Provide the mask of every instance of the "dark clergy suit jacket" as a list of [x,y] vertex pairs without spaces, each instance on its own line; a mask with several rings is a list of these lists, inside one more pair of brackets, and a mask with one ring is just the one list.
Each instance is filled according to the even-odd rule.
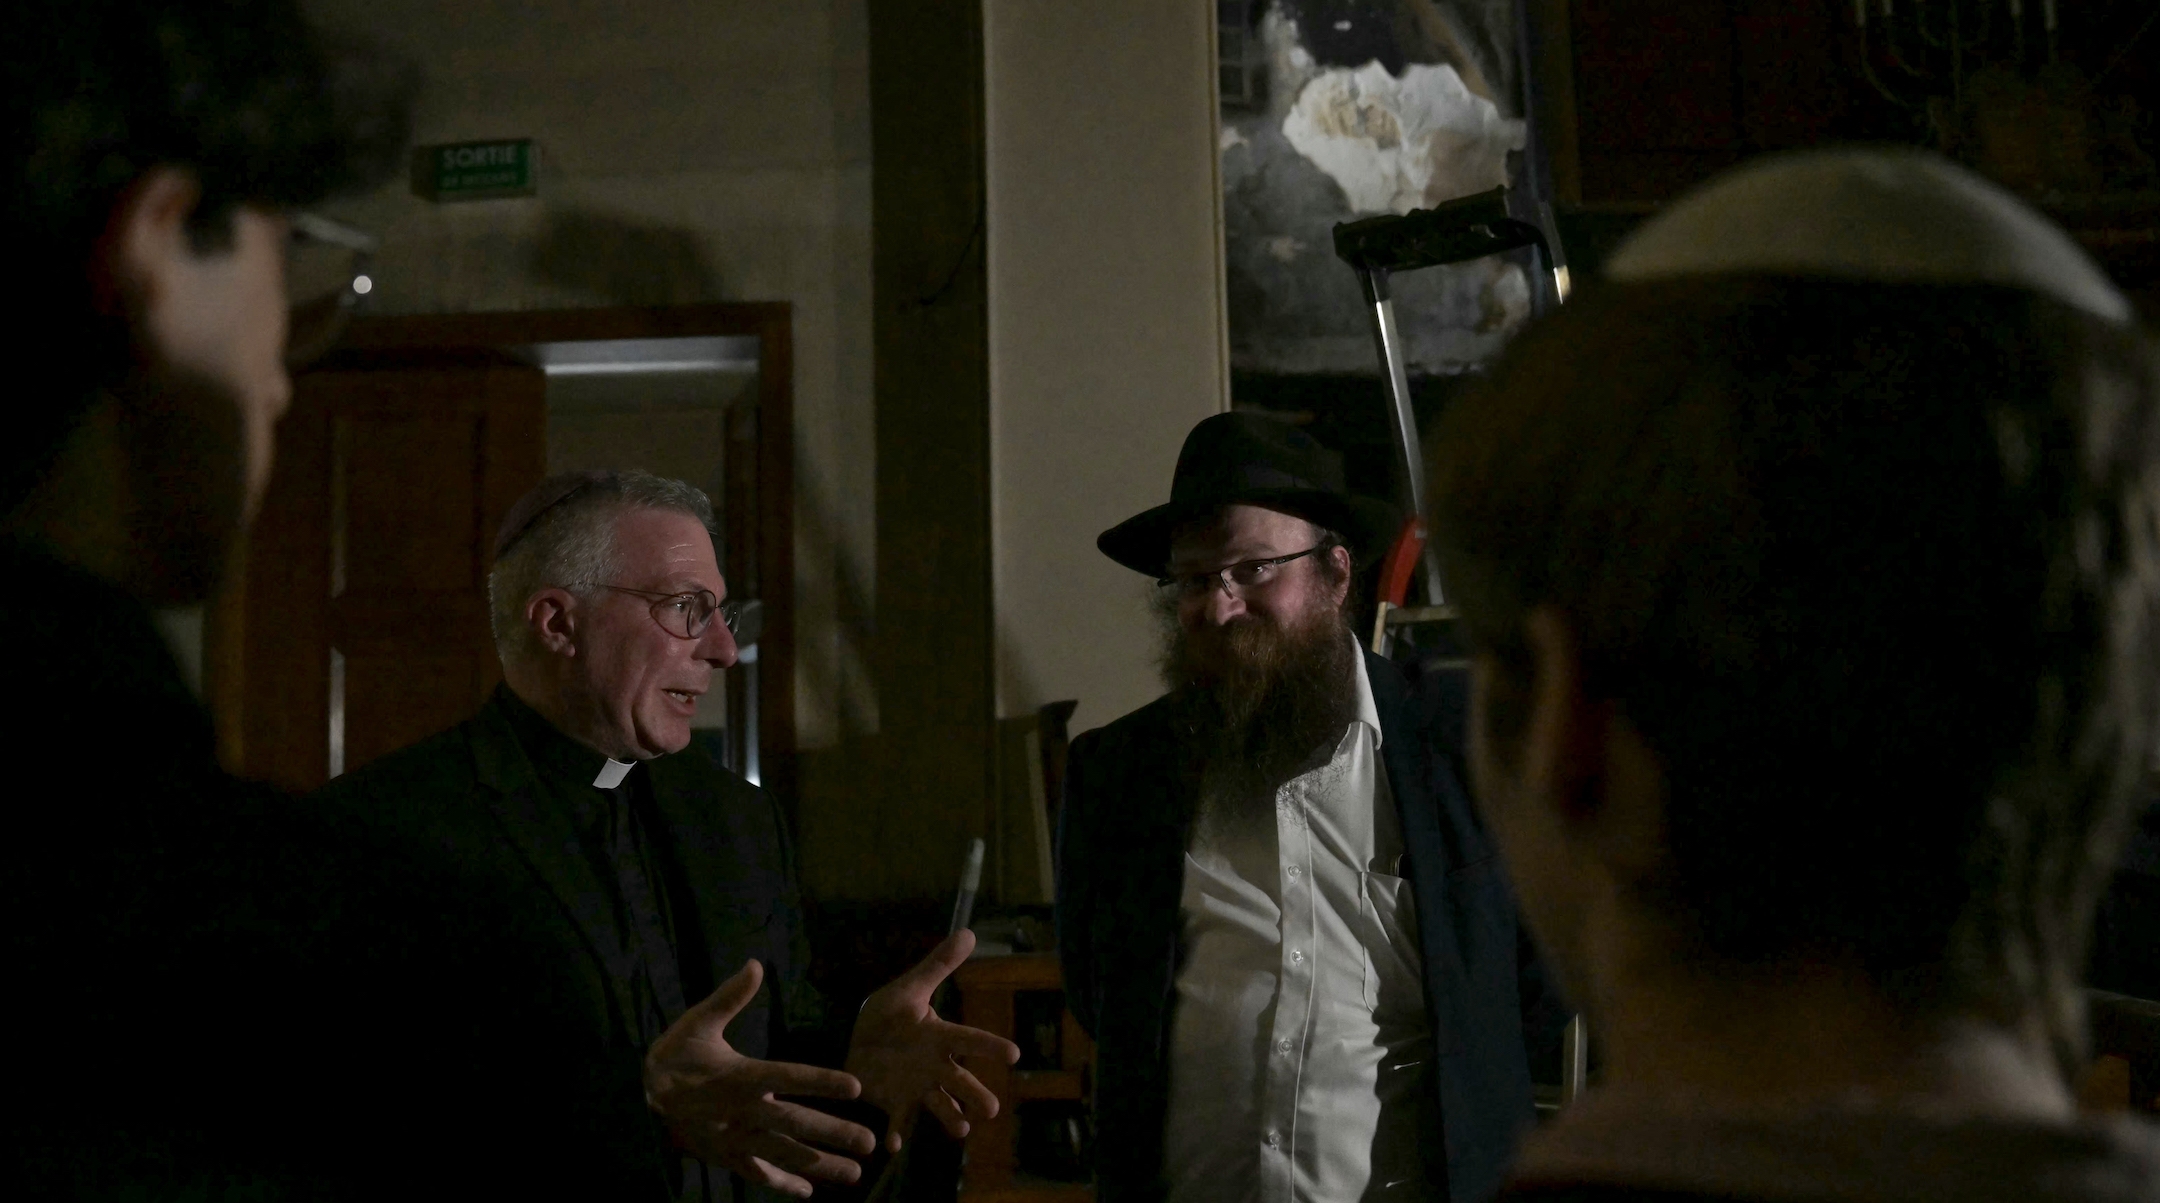
[[[1095,1100],[1098,1193],[1105,1203],[1160,1199],[1164,1192],[1163,1154],[1175,977],[1179,966],[1183,865],[1197,793],[1199,767],[1174,732],[1165,699],[1074,740],[1060,822],[1057,921],[1068,1004],[1098,1046]],[[1465,790],[1461,757],[1467,689],[1460,674],[1432,674],[1414,691],[1394,663],[1366,653],[1366,665],[1383,734],[1380,754],[1399,813],[1419,924],[1427,1006],[1439,1061],[1435,1083],[1443,1129],[1431,1136],[1445,1151],[1444,1198],[1481,1201],[1497,1190],[1519,1134],[1534,1118],[1526,1047],[1554,1045],[1566,1015],[1548,988],[1518,923],[1508,884]]]
[[[678,1162],[657,1119],[642,1113],[642,1048],[626,1039],[619,1017],[636,1012],[631,983],[616,980],[606,967],[600,943],[583,928],[572,900],[605,895],[609,889],[582,848],[572,817],[552,801],[517,738],[498,692],[471,720],[333,781],[317,800],[398,838],[436,851],[522,903],[522,918],[577,983],[585,1034],[574,1054],[586,1078],[618,1100],[614,1113],[640,1112],[628,1129],[596,1135],[646,1166],[639,1188],[614,1198],[653,1197],[672,1192]],[[690,905],[674,907],[683,994],[693,1004],[753,957],[765,968],[765,987],[727,1029],[730,1045],[747,1056],[832,1062],[829,1049],[817,1047],[822,1009],[806,978],[808,949],[791,850],[776,806],[760,789],[721,769],[707,753],[694,748],[641,763],[661,822],[656,837],[665,889]],[[741,1185],[713,1168],[721,1199]]]

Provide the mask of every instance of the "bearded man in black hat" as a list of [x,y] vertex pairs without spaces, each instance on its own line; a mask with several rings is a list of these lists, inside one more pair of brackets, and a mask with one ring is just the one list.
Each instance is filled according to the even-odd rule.
[[1166,630],[1164,698],[1074,741],[1061,823],[1058,921],[1068,1003],[1099,1045],[1096,1103],[1100,1198],[1306,1200],[1481,1198],[1494,1188],[1533,1109],[1525,1026],[1542,1039],[1561,1019],[1519,931],[1509,891],[1462,784],[1463,681],[1442,673],[1413,689],[1393,663],[1362,651],[1346,619],[1355,566],[1384,546],[1401,521],[1389,506],[1347,492],[1338,460],[1297,430],[1250,414],[1206,418],[1186,439],[1168,502],[1103,533],[1097,546],[1116,562],[1154,578]]

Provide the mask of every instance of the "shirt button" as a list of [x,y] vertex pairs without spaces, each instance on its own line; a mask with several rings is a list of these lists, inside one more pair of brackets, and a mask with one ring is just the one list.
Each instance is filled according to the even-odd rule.
[[1302,876],[1302,871],[1300,867],[1296,865],[1291,865],[1286,869],[1287,876],[1293,881],[1297,880]]
[[1279,1148],[1282,1142],[1282,1138],[1280,1132],[1275,1130],[1269,1130],[1265,1136],[1265,1143],[1270,1149]]
[[1293,964],[1300,964],[1304,959],[1304,955],[1302,951],[1294,948],[1290,953],[1290,959]]
[[1293,1041],[1288,1038],[1281,1038],[1276,1043],[1276,1048],[1279,1053],[1287,1054],[1293,1049]]

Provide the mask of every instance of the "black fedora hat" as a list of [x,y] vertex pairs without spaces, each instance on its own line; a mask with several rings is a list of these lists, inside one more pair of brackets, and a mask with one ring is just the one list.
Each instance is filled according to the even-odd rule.
[[1229,504],[1251,504],[1292,514],[1340,534],[1361,565],[1381,555],[1401,528],[1402,517],[1396,507],[1375,499],[1351,494],[1346,488],[1340,457],[1287,423],[1247,413],[1217,414],[1201,421],[1185,439],[1174,474],[1169,502],[1143,512],[1100,534],[1097,548],[1115,562],[1146,575],[1159,576],[1166,570],[1172,536],[1179,526]]

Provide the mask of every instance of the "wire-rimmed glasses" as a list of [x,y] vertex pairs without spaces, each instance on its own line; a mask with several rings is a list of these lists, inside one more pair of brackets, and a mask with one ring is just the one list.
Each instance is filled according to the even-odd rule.
[[1187,598],[1205,596],[1219,584],[1229,596],[1242,597],[1250,590],[1262,587],[1274,579],[1281,566],[1328,549],[1334,544],[1324,542],[1302,551],[1278,557],[1247,560],[1209,571],[1167,575],[1157,579],[1156,586],[1165,597]]
[[717,615],[731,635],[738,634],[745,603],[732,601],[723,603],[709,590],[674,592],[649,591],[602,583],[600,588],[643,598],[650,602],[650,611],[655,623],[675,637],[688,640],[701,638]]

